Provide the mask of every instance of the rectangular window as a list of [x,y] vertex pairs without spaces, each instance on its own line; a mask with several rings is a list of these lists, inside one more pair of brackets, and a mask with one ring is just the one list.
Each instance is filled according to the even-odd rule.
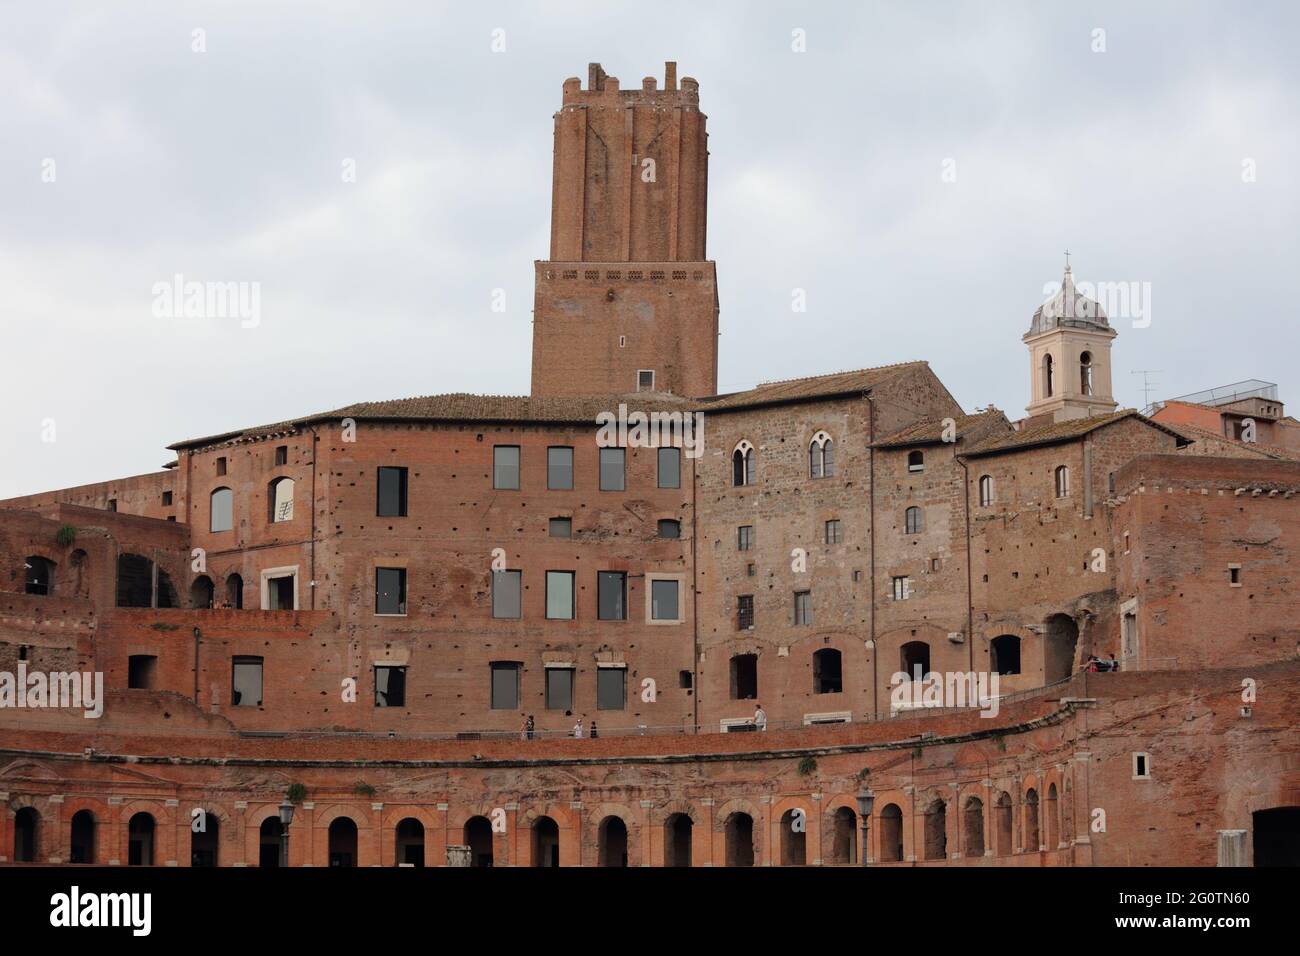
[[374,669],[375,683],[375,707],[405,707],[406,668],[399,666],[382,666],[377,665]]
[[545,705],[548,710],[571,711],[573,704],[574,669],[567,667],[548,667],[546,670]]
[[658,487],[665,489],[676,489],[681,487],[681,448],[668,447],[658,449]]
[[287,465],[287,446],[281,445],[283,446],[277,446],[275,450],[274,462],[275,466]]
[[738,612],[737,619],[738,629],[743,630],[753,629],[754,623],[754,600],[752,595],[742,595],[738,597]]
[[638,370],[637,391],[654,391],[655,375],[654,370]]
[[549,519],[549,537],[570,538],[572,535],[572,519],[565,517],[557,517]]
[[379,467],[377,479],[377,516],[386,517],[402,517],[407,515],[407,498],[408,470],[404,467]]
[[547,487],[551,490],[571,490],[574,486],[574,451],[572,447],[553,446],[548,448],[547,467]]
[[111,512],[117,512],[117,499],[109,499],[107,503],[108,507],[107,510]]
[[651,601],[651,619],[657,621],[676,621],[680,619],[679,612],[679,582],[675,580],[652,580]]
[[518,490],[520,486],[520,446],[506,445],[494,446],[493,488],[500,490]]
[[624,710],[626,705],[626,669],[619,667],[598,667],[597,672],[597,709],[602,710]]
[[833,519],[825,522],[825,543],[829,545],[838,544],[842,542],[842,534],[841,521],[838,519]]
[[232,662],[232,706],[261,706],[263,685],[263,657],[233,657]]
[[598,572],[598,620],[626,620],[626,572]]
[[601,448],[599,452],[600,474],[600,491],[623,491],[625,487],[625,448]]
[[892,591],[894,600],[905,600],[909,598],[910,594],[910,582],[908,577],[904,576],[896,576],[892,578]]
[[812,618],[811,593],[807,591],[799,591],[794,593],[794,625],[812,625]]
[[153,689],[155,685],[155,680],[157,657],[152,655],[130,655],[128,662],[128,689]]
[[741,526],[738,528],[737,541],[737,546],[738,550],[743,551],[751,550],[754,542],[754,531],[753,526]]
[[376,569],[375,586],[375,613],[381,615],[406,615],[406,569],[380,567]]
[[162,506],[171,506],[173,503],[173,491],[166,491],[162,493]]
[[565,620],[574,618],[575,585],[575,571],[546,571],[546,618],[551,619],[560,619]]
[[490,664],[491,678],[491,709],[517,710],[519,706],[520,675],[523,665],[517,662],[494,662]]
[[227,458],[223,456],[216,458],[216,473],[219,477],[227,474]]
[[492,618],[516,619],[521,618],[521,570],[505,570],[492,573]]
[[678,539],[681,535],[681,526],[680,521],[673,519],[660,519],[658,522],[658,537],[665,539]]

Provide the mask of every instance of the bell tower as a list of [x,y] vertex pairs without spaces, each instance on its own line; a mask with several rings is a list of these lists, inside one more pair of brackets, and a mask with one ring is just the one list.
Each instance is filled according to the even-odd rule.
[[1030,417],[1050,415],[1054,422],[1105,414],[1117,409],[1113,398],[1110,354],[1111,342],[1118,334],[1109,326],[1107,316],[1098,303],[1077,292],[1068,259],[1060,291],[1035,311],[1029,331],[1022,337],[1030,352],[1032,399],[1026,410]]
[[715,264],[705,258],[708,150],[705,115],[698,110],[698,82],[686,76],[678,83],[675,63],[668,62],[662,90],[654,77],[645,77],[639,89],[625,90],[597,64],[590,64],[586,90],[577,77],[564,81],[562,107],[555,115],[550,259],[536,262],[531,394],[535,396],[621,394],[642,391],[670,392],[687,397],[713,395],[717,389],[718,302]]

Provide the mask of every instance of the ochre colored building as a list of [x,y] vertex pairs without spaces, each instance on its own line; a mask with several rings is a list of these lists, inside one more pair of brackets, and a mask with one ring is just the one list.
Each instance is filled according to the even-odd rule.
[[[1293,594],[1300,462],[1116,408],[1109,361],[1116,330],[1065,272],[1060,293],[1035,311],[1024,339],[1030,358],[1028,417],[1014,422],[994,408],[967,413],[923,361],[779,382],[717,395],[718,278],[706,251],[707,140],[697,84],[668,65],[663,89],[653,77],[629,91],[593,64],[586,84],[567,79],[555,125],[551,259],[537,263],[533,388],[527,398],[457,394],[358,404],[304,418],[176,442],[175,462],[161,472],[0,502],[0,705],[8,673],[11,703],[0,707],[0,862],[269,866],[279,863],[282,801],[295,807],[287,846],[290,865],[831,865],[1235,865],[1298,861],[1300,631]],[[17,675],[103,674],[102,715],[35,702]],[[978,702],[925,698],[928,674],[947,687],[998,685]]]

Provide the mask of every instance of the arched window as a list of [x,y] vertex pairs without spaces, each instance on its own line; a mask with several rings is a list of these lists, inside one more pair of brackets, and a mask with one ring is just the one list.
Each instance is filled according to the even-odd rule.
[[914,450],[908,453],[908,471],[912,473],[924,472],[924,453],[919,450]]
[[993,672],[1002,675],[1013,675],[1021,673],[1021,639],[1013,635],[1002,635],[993,639],[990,646],[990,666]]
[[1056,783],[1051,783],[1048,788],[1044,811],[1046,827],[1046,846],[1048,850],[1057,850],[1059,842],[1059,803]]
[[1054,377],[1053,360],[1052,355],[1048,354],[1044,356],[1043,368],[1044,376],[1044,397],[1051,397],[1054,393]]
[[41,556],[28,556],[25,560],[24,566],[25,594],[47,596],[53,593],[54,573],[55,563]]
[[842,673],[842,656],[840,651],[832,648],[823,648],[816,651],[813,656],[814,694],[841,693],[843,684]]
[[209,609],[213,607],[215,587],[211,579],[205,575],[201,575],[193,581],[191,588],[191,607],[201,609]]
[[833,439],[824,431],[818,431],[813,437],[809,446],[809,474],[811,478],[826,477],[832,476],[834,472],[834,452]]
[[901,669],[907,676],[909,680],[920,680],[930,671],[930,648],[927,642],[919,641],[912,641],[902,645],[900,652],[900,661]]
[[72,817],[70,828],[70,855],[69,862],[75,864],[94,864],[96,859],[96,818],[90,810],[80,810]]
[[285,522],[293,520],[294,494],[294,481],[287,477],[280,477],[273,480],[269,485],[268,496],[270,507],[269,519],[271,523]]
[[946,844],[946,805],[942,799],[935,799],[925,811],[924,830],[924,858],[928,860],[947,859]]
[[1030,852],[1037,852],[1040,846],[1039,812],[1037,791],[1032,788],[1026,792],[1024,800],[1024,849]]
[[916,506],[909,506],[905,512],[905,534],[919,534],[922,529],[922,513],[920,508]]
[[1013,807],[1010,795],[1004,791],[997,798],[994,809],[995,837],[995,854],[1001,856],[1009,856],[1013,854]]
[[198,868],[216,867],[219,862],[220,828],[220,820],[214,812],[204,809],[199,817],[191,817],[191,866]]
[[1084,351],[1080,357],[1080,386],[1081,394],[1085,396],[1091,396],[1093,392],[1092,365],[1092,357],[1090,352]]
[[491,821],[486,817],[479,815],[468,819],[463,828],[463,844],[470,847],[471,866],[478,868],[489,868],[493,866],[493,834]]
[[265,818],[260,825],[259,832],[259,858],[258,867],[263,868],[278,868],[280,864],[281,839],[284,826],[277,815],[272,815]]
[[335,818],[330,824],[328,831],[328,859],[330,867],[350,868],[357,865],[358,828],[355,822],[345,815]]
[[233,527],[233,491],[229,488],[223,487],[212,491],[210,498],[210,531],[215,532],[231,531]]
[[988,475],[980,476],[978,488],[979,490],[979,504],[983,507],[987,507],[991,505],[993,500],[993,482],[992,477]]
[[399,866],[404,864],[417,868],[424,868],[424,854],[425,828],[418,819],[407,817],[398,822],[395,833],[395,863]]
[[858,818],[856,812],[848,806],[841,806],[835,810],[831,820],[831,852],[828,862],[832,864],[851,865],[857,863],[857,850]]
[[242,577],[237,573],[231,573],[226,580],[226,607],[234,609],[242,609],[243,605],[243,584]]
[[39,843],[39,827],[40,817],[38,811],[32,807],[23,807],[16,812],[14,824],[14,862],[36,862]]
[[797,825],[800,815],[793,809],[789,809],[782,815],[780,823],[780,866],[803,866],[807,864],[806,825],[806,817]]
[[900,862],[904,859],[903,848],[903,835],[901,810],[897,804],[889,803],[880,811],[880,854],[882,862]]
[[686,813],[674,813],[664,821],[664,867],[690,867],[692,863],[693,820]]
[[724,825],[725,867],[752,867],[754,863],[753,828],[753,819],[749,814],[737,811],[728,817]]
[[155,823],[153,816],[146,812],[140,812],[131,817],[128,824],[128,866],[152,866],[154,862],[154,845]]
[[983,856],[985,849],[984,824],[984,811],[982,801],[977,797],[972,796],[966,801],[962,814],[963,831],[962,850],[963,854],[968,857],[974,857]]
[[550,816],[540,816],[532,826],[532,853],[531,866],[536,867],[558,867],[560,863],[559,825]]
[[755,450],[751,443],[746,440],[739,443],[733,453],[733,485],[738,487],[755,484]]
[[1055,477],[1055,496],[1059,498],[1069,497],[1070,491],[1069,470],[1067,466],[1061,465],[1056,468],[1054,473]]
[[619,816],[609,815],[602,820],[598,828],[597,866],[606,867],[628,867],[628,832],[626,824]]

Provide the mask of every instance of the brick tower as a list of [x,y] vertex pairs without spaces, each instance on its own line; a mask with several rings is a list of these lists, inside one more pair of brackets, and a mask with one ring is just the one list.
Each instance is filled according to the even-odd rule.
[[651,76],[637,90],[620,90],[618,80],[591,63],[586,90],[577,77],[564,81],[562,107],[555,115],[553,193],[550,260],[536,262],[532,395],[591,395],[653,390],[691,397],[715,394],[717,386],[718,305],[715,264],[705,259],[707,172],[706,117],[698,109],[698,83],[684,76],[678,88],[675,63],[668,62],[663,90]]

